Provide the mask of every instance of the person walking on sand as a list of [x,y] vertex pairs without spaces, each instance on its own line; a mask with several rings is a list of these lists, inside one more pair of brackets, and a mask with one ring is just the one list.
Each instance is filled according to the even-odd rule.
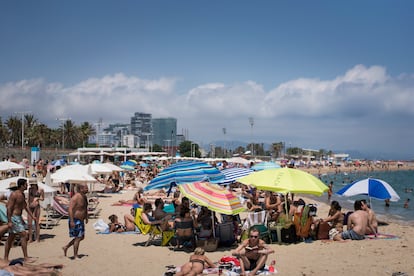
[[67,254],[67,250],[73,245],[74,250],[74,254],[73,259],[80,258],[78,255],[78,251],[80,242],[84,239],[85,235],[85,223],[88,223],[88,203],[86,195],[88,192],[88,188],[86,184],[78,184],[78,192],[70,200],[68,213],[69,215],[69,236],[73,239],[66,245],[62,248],[64,252],[64,256],[68,255]]
[[5,247],[4,259],[7,261],[9,256],[9,253],[15,239],[17,233],[20,237],[22,250],[24,255],[24,260],[27,262],[33,262],[32,258],[28,257],[27,247],[28,235],[25,229],[26,225],[22,217],[23,210],[25,210],[30,218],[31,217],[34,221],[38,220],[33,215],[27,205],[25,197],[24,192],[27,188],[27,179],[20,178],[17,182],[17,189],[11,194],[7,203],[7,217],[8,221],[9,233]]
[[[40,214],[41,210],[40,201],[44,201],[44,191],[38,187],[37,179],[31,179],[29,180],[30,186],[28,193],[28,206],[30,210],[35,217],[40,218]],[[28,221],[28,227],[29,242],[30,244],[33,240],[32,241],[33,234],[33,223],[31,218],[29,216]],[[35,240],[40,243],[40,220],[36,220],[35,223]]]

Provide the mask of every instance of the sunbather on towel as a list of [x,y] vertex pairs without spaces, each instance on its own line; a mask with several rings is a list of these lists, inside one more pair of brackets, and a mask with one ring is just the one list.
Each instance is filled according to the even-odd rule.
[[188,262],[182,266],[181,265],[181,270],[177,273],[174,275],[178,276],[182,276],[187,275],[192,276],[201,275],[203,272],[204,268],[214,268],[216,267],[214,263],[206,256],[204,255],[205,251],[202,247],[198,247],[194,250],[194,254],[190,257],[189,262]]

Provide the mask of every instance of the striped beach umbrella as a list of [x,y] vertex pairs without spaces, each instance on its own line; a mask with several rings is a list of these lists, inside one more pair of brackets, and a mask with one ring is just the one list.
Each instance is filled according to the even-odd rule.
[[192,183],[187,183],[178,186],[182,194],[187,197],[191,200],[198,204],[218,213],[229,215],[235,215],[245,210],[239,198],[232,192],[216,184],[211,183],[207,182],[196,182]]
[[161,172],[153,179],[150,182],[143,190],[164,189],[170,188],[173,183],[178,184],[195,182],[200,181],[206,181],[216,183],[224,179],[224,175],[216,168],[203,162],[179,162],[165,169]]
[[232,168],[224,169],[221,171],[224,176],[224,179],[221,181],[217,183],[223,185],[228,185],[234,182],[239,178],[246,176],[255,171],[252,170],[247,168],[240,168],[234,167],[236,168]]

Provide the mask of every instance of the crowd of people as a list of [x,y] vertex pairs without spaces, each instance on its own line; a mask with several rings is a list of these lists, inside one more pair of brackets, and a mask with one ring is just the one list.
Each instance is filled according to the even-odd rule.
[[[231,221],[233,225],[233,241],[240,243],[232,253],[240,262],[241,274],[248,270],[252,276],[265,265],[269,254],[275,253],[273,249],[260,237],[260,229],[254,227],[247,229],[246,234],[243,238],[240,219],[235,217],[224,217],[217,218],[206,206],[198,206],[179,194],[178,190],[170,196],[163,190],[145,193],[139,184],[148,183],[158,172],[158,166],[152,166],[122,175],[114,173],[108,177],[99,179],[108,186],[103,192],[117,193],[122,189],[137,189],[132,198],[128,200],[120,200],[115,204],[131,205],[130,213],[121,215],[113,214],[108,218],[109,232],[118,232],[137,231],[136,218],[136,208],[142,208],[141,218],[144,224],[158,226],[163,231],[174,231],[177,242],[176,250],[188,247],[189,250],[195,250],[188,263],[184,264],[177,275],[197,275],[204,268],[217,266],[204,253],[203,249],[197,246],[196,240],[212,238],[220,223]],[[232,184],[229,188],[239,195],[250,213],[266,211],[269,225],[273,223],[286,228],[291,225],[301,224],[304,217],[309,221],[307,234],[300,233],[302,238],[316,238],[319,230],[323,224],[328,225],[329,239],[335,241],[343,241],[348,239],[359,240],[364,239],[367,234],[378,235],[378,222],[374,212],[365,200],[356,200],[354,206],[354,211],[344,215],[341,207],[337,201],[331,201],[330,211],[325,218],[316,219],[316,214],[312,213],[311,206],[301,199],[295,200],[295,194],[290,195],[260,190],[239,184]],[[0,233],[9,232],[5,247],[4,260],[8,261],[9,253],[16,236],[19,236],[25,263],[33,262],[27,251],[27,243],[40,240],[40,219],[41,213],[40,203],[44,198],[44,191],[38,187],[37,181],[30,182],[22,178],[14,185],[10,187],[11,192],[7,199],[7,225],[0,225]],[[70,241],[62,247],[64,256],[67,256],[69,248],[73,247],[73,259],[80,258],[79,249],[80,243],[85,237],[85,226],[88,222],[88,185],[78,184],[75,189],[67,191],[66,185],[62,185],[61,193],[70,193],[68,208],[69,220],[68,224]],[[328,199],[331,199],[333,183],[329,183]],[[24,210],[27,214],[28,228],[22,216]],[[27,201],[24,192],[29,184]],[[39,166],[35,167],[38,172],[43,174]],[[173,207],[166,212],[166,205]],[[123,217],[123,223],[118,220]]]

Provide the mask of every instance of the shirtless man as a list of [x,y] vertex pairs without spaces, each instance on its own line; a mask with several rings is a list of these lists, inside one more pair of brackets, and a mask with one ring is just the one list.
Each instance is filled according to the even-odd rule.
[[27,212],[28,216],[32,217],[32,219],[36,221],[36,219],[28,208],[25,197],[24,192],[27,188],[27,179],[20,178],[17,182],[17,189],[10,196],[7,205],[7,213],[9,233],[5,247],[5,251],[4,258],[7,262],[9,255],[9,253],[15,239],[16,234],[20,235],[21,241],[21,245],[24,256],[24,260],[27,262],[33,262],[33,260],[28,257],[27,248],[28,235],[25,229],[25,223],[22,217],[23,209]]
[[347,231],[342,232],[342,239],[346,240],[347,239],[357,240],[361,240],[365,238],[365,234],[367,230],[368,226],[368,214],[366,211],[362,210],[362,201],[360,200],[356,200],[354,204],[354,210],[355,210],[348,218],[347,227]]
[[84,239],[85,233],[85,223],[88,223],[88,201],[86,195],[88,192],[88,188],[86,184],[78,184],[78,192],[71,198],[68,211],[69,217],[69,235],[72,239],[67,245],[62,248],[64,252],[64,256],[68,255],[67,254],[67,250],[73,245],[74,249],[74,254],[73,259],[79,258],[78,253],[79,246],[80,242]]
[[274,250],[269,247],[264,241],[260,239],[260,231],[254,227],[250,229],[249,238],[243,241],[232,253],[233,256],[240,258],[240,265],[241,271],[240,275],[245,275],[245,270],[250,270],[249,275],[255,275],[259,270],[264,268],[268,255],[274,253]]
[[375,212],[371,209],[370,208],[366,201],[367,200],[361,200],[362,206],[362,210],[366,211],[368,214],[368,226],[366,234],[375,234],[375,236],[378,232],[378,222],[376,218]]

